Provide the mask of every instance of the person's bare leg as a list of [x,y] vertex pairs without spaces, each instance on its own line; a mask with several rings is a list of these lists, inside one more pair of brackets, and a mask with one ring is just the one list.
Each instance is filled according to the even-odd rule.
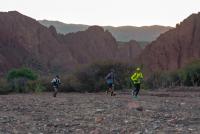
[[54,88],[54,92],[53,96],[56,97],[58,90],[55,86]]
[[114,93],[114,91],[115,90],[111,89],[111,96],[112,96],[116,95]]
[[106,95],[107,94],[110,92],[110,88],[109,87],[106,91]]

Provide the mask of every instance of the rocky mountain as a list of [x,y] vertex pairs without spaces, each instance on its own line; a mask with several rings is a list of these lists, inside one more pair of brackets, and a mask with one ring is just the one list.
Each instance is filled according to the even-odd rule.
[[173,70],[178,69],[195,60],[199,60],[200,58],[200,13],[196,14],[193,14],[179,24],[177,24],[176,28],[169,31],[163,34],[155,41],[146,47],[139,57],[139,62],[145,65],[150,71],[167,70]]
[[134,40],[132,40],[126,43],[124,42],[118,42],[118,50],[117,54],[118,58],[120,61],[124,61],[130,63],[134,63],[135,56],[136,58],[142,51],[143,50],[139,43]]
[[54,26],[56,28],[57,32],[62,34],[73,33],[81,31],[84,31],[88,29],[89,25],[75,24],[67,24],[62,22],[56,21],[43,20],[39,20],[38,22],[47,27]]
[[116,57],[117,47],[117,43],[115,39],[113,37],[108,31],[104,31],[104,29],[100,27],[96,26],[91,26],[93,27],[89,27],[86,31],[79,31],[81,32],[67,34],[63,36],[64,42],[68,47],[74,58],[77,59],[78,63],[85,64],[83,63],[88,63],[103,60],[111,60],[115,58]]
[[[65,44],[61,42],[57,39],[57,33],[50,27],[49,29],[43,26],[35,20],[19,13],[15,11],[9,12],[1,12],[0,15],[0,68],[0,72],[4,72],[11,68],[16,67],[23,66],[27,66],[35,68],[39,70],[46,70],[60,68],[64,67],[69,69],[69,64],[74,65],[78,62],[73,58],[71,53]],[[62,65],[61,63],[62,60]]]
[[155,40],[161,34],[171,29],[172,29],[172,27],[168,27],[155,25],[153,26],[145,26],[139,27],[129,26],[113,27],[103,27],[112,33],[115,38],[119,41],[123,41],[126,42],[131,40],[135,40],[139,42],[151,42]]
[[[155,25],[153,26],[145,26],[141,27],[127,26],[116,27],[108,26],[102,27],[106,30],[107,30],[112,33],[112,34],[116,39],[118,41],[127,42],[131,40],[135,40],[141,42],[150,42],[156,39],[160,34],[165,32],[172,28],[173,27],[168,27]],[[74,24],[67,24],[57,21],[40,20],[39,22],[43,25],[49,27],[52,25],[54,26],[59,33],[65,34],[73,32],[83,31],[87,29],[89,27],[88,25]]]
[[[56,30],[52,25],[48,28],[42,25],[37,21],[29,17],[23,15],[15,11],[9,12],[1,12],[0,15],[0,70],[1,74],[2,74],[10,69],[23,66],[27,66],[44,72],[48,72],[69,71],[80,65],[87,64],[97,61],[106,60],[116,60],[120,61],[122,56],[124,57],[124,61],[128,62],[130,58],[133,59],[135,55],[119,55],[118,52],[121,51],[125,52],[130,53],[128,49],[122,50],[118,46],[117,42],[110,32],[104,30],[103,28],[96,26],[89,27],[86,31],[81,31],[76,33],[72,33],[64,35],[60,34],[57,34]],[[135,53],[133,48],[131,53]]]

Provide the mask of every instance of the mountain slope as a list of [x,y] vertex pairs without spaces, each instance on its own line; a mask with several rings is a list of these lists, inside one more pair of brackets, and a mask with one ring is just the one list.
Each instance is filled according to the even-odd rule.
[[58,62],[62,59],[62,63],[67,69],[69,64],[73,65],[76,64],[76,59],[74,59],[69,51],[65,45],[57,40],[51,28],[49,29],[41,25],[35,20],[19,13],[15,11],[9,12],[0,12],[0,50],[1,54],[0,63],[0,69],[2,73],[9,69],[15,67],[23,66],[27,66],[35,68],[41,70],[46,70],[55,68],[62,65]]
[[134,63],[135,56],[136,58],[142,51],[143,50],[139,43],[134,40],[132,40],[130,41],[125,43],[123,42],[118,42],[119,46],[118,44],[118,49],[117,54],[119,61],[124,61],[130,63]]
[[[146,26],[142,27],[126,26],[116,27],[108,26],[102,27],[106,30],[107,30],[112,33],[112,34],[116,39],[118,41],[127,42],[131,40],[141,41],[145,41],[150,42],[156,39],[160,34],[165,32],[172,28],[173,27],[158,26],[154,25],[156,26]],[[57,21],[40,20],[39,22],[43,25],[48,27],[52,25],[54,26],[59,33],[63,33],[64,34],[74,32],[82,31],[86,30],[89,26],[88,25],[74,24],[67,24]]]
[[50,27],[51,25],[55,27],[58,33],[65,34],[70,33],[74,33],[79,31],[83,31],[87,30],[89,26],[88,25],[74,24],[67,24],[57,21],[52,21],[44,20],[40,20],[42,21],[38,21],[38,22],[47,27]]
[[[85,31],[63,35],[61,34],[57,34],[56,30],[52,25],[48,28],[42,25],[35,20],[29,17],[23,15],[15,11],[9,12],[0,12],[0,75],[6,72],[12,68],[27,66],[43,72],[57,73],[60,72],[68,72],[74,69],[78,66],[85,64],[89,64],[96,61],[114,60],[118,61],[122,61],[120,56],[124,56],[123,62],[129,62],[129,59],[133,59],[135,55],[121,55],[119,56],[118,52],[122,50],[118,46],[117,42],[110,32],[106,31],[102,28],[97,26],[90,27]],[[132,49],[132,54],[136,52]]]
[[119,41],[123,41],[126,42],[130,40],[143,41],[150,42],[156,39],[160,34],[165,32],[173,28],[171,27],[158,26],[154,25],[156,26],[149,26],[137,27],[129,26],[113,27],[103,27],[112,33],[115,38]]
[[81,31],[76,33],[66,34],[64,37],[64,42],[68,47],[73,56],[77,59],[79,63],[87,63],[93,61],[106,60],[110,59],[111,60],[115,58],[116,57],[117,45],[116,41],[110,33],[105,31],[104,30],[103,28],[96,26],[91,26],[93,27],[89,27],[86,31]]
[[153,71],[164,70],[173,70],[178,69],[195,60],[196,60],[200,59],[200,13],[196,14],[193,14],[186,19],[178,25],[177,26],[176,28],[169,31],[163,34],[155,41],[148,45],[139,57],[139,62],[143,64],[148,68]]

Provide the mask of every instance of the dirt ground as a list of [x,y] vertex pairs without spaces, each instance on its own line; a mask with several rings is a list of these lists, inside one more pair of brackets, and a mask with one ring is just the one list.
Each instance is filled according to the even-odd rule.
[[57,98],[53,98],[51,93],[29,94],[22,94],[0,95],[0,134],[66,134],[70,133],[75,134],[137,134],[172,134],[176,133],[185,134],[200,134],[200,92],[196,91],[192,92],[175,91],[177,92],[168,91],[163,92],[143,92],[137,100],[131,97],[130,93],[126,92],[119,92],[116,96],[112,97],[103,93],[59,93]]

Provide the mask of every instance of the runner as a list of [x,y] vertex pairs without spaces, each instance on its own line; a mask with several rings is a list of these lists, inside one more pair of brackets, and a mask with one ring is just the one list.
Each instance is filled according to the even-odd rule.
[[111,92],[111,96],[115,96],[116,94],[114,92],[114,79],[115,81],[114,71],[115,70],[111,69],[110,73],[108,73],[106,77],[105,77],[107,85],[108,85],[108,90],[106,91],[107,95],[110,91]]
[[53,97],[57,97],[56,96],[58,92],[58,88],[61,83],[58,75],[54,78],[53,79],[51,82],[53,86],[54,90]]
[[143,79],[143,75],[141,71],[140,72],[140,68],[137,68],[135,72],[131,77],[131,79],[133,82],[134,87],[132,93],[132,94],[136,99],[140,90],[141,80]]

